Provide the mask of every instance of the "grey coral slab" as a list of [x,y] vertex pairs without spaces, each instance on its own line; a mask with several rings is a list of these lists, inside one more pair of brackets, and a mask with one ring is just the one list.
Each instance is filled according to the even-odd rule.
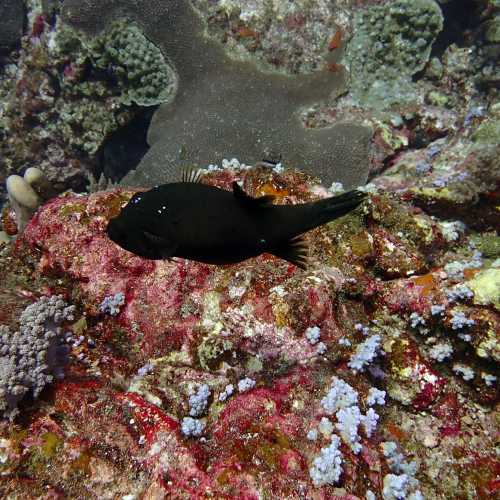
[[24,15],[24,8],[22,0],[0,0],[0,47],[10,48],[10,47],[19,42],[23,31]]
[[290,76],[262,71],[256,64],[230,59],[221,45],[205,36],[201,21],[187,1],[179,0],[164,1],[130,0],[65,0],[65,19],[75,27],[92,34],[99,32],[111,21],[119,17],[128,17],[142,26],[145,33],[171,61],[178,74],[178,90],[172,101],[161,106],[154,116],[148,135],[151,148],[136,169],[128,174],[120,183],[131,186],[149,186],[179,180],[182,166],[199,167],[220,163],[223,158],[236,158],[248,164],[262,160],[269,156],[281,156],[284,165],[303,169],[322,179],[323,183],[342,182],[346,188],[354,187],[365,183],[368,172],[368,146],[372,129],[352,123],[343,123],[324,129],[305,129],[298,116],[300,109],[342,92],[345,82],[345,75],[324,70],[308,75]]

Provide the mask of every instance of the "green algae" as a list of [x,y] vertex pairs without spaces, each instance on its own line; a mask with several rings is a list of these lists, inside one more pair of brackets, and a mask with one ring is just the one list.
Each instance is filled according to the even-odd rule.
[[242,441],[235,444],[235,454],[239,459],[245,463],[254,463],[256,458],[267,468],[271,470],[277,470],[280,465],[280,459],[284,454],[292,449],[290,439],[283,433],[275,428],[266,429],[257,425],[253,425],[245,432],[250,436],[254,436],[253,439]]
[[29,448],[29,455],[25,463],[27,470],[36,477],[40,475],[53,461],[57,459],[58,455],[62,448],[63,444],[63,440],[55,434],[51,432],[47,432],[41,435],[41,445]]
[[426,96],[426,99],[429,104],[440,107],[449,107],[451,103],[450,98],[450,97],[443,93],[438,91],[432,90],[434,91],[430,91]]
[[493,43],[500,43],[500,15],[497,15],[487,22],[485,28],[485,38],[488,42]]
[[222,361],[229,356],[233,347],[233,343],[229,340],[223,338],[219,335],[209,335],[202,340],[197,349],[198,360],[202,368],[207,371],[211,371],[217,368]]
[[41,436],[43,443],[41,447],[41,454],[46,458],[52,458],[57,454],[59,450],[62,445],[63,441],[60,437],[55,434],[51,432],[47,432]]
[[467,286],[474,292],[474,296],[473,300],[474,304],[483,305],[487,305],[492,304],[496,309],[500,311],[500,268],[491,267],[491,268],[483,270],[474,275],[473,279],[467,281]]
[[72,204],[66,204],[61,207],[59,211],[59,215],[64,218],[66,218],[72,215],[81,215],[85,214],[86,210],[86,204],[82,203],[74,203]]
[[479,235],[475,235],[471,237],[471,241],[478,250],[482,253],[484,257],[491,258],[496,258],[500,257],[500,238],[497,234],[491,233],[486,233]]
[[258,373],[262,371],[264,367],[262,360],[259,356],[249,356],[245,363],[246,372],[250,374],[254,374]]
[[494,145],[498,144],[499,139],[500,135],[500,119],[496,118],[490,118],[482,123],[475,131],[472,136],[472,140],[477,143],[486,144],[490,144]]

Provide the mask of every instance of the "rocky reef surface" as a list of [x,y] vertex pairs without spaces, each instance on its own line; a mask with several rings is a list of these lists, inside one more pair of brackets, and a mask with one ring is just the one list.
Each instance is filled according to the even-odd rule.
[[[498,69],[500,6],[496,0],[450,1],[201,0],[145,3],[114,0],[80,2],[27,0],[17,13],[16,30],[25,29],[20,41],[13,33],[0,55],[0,174],[9,198],[2,212],[0,240],[0,497],[5,498],[146,498],[489,499],[499,494],[498,429],[498,366],[500,355],[499,122]],[[226,151],[212,141],[194,138],[168,171],[167,180],[189,159],[189,148],[197,143],[203,182],[228,190],[236,179],[250,196],[273,195],[277,204],[301,203],[329,196],[361,183],[368,199],[352,213],[307,233],[309,266],[305,271],[267,254],[235,265],[212,266],[186,260],[148,261],[119,248],[105,236],[106,224],[136,192],[158,179],[153,167],[155,155],[175,153],[186,132],[201,131],[188,120],[204,122],[196,95],[239,69],[276,99],[284,98],[278,82],[287,82],[298,92],[261,115],[262,105],[251,112],[260,125],[293,109],[298,123],[275,123],[262,134],[270,139],[268,165],[260,164],[247,120],[225,105],[228,89],[241,89],[242,79],[220,87],[210,109],[230,124]],[[117,181],[128,171],[119,159],[133,155],[130,144],[149,127],[150,150],[120,187],[86,181],[90,172]],[[316,147],[301,159],[281,149],[283,133],[292,129],[303,138],[318,132],[329,148]],[[172,26],[208,48],[198,65],[179,56],[192,53],[164,30]],[[200,68],[208,72],[199,88],[190,79]],[[180,6],[189,16],[161,17]],[[320,88],[301,87],[300,82],[319,82]],[[216,60],[216,76],[206,69]]]
[[[406,202],[407,194],[391,195],[375,191],[351,214],[308,233],[311,266],[305,271],[267,254],[232,266],[211,266],[189,261],[147,261],[118,248],[105,236],[105,225],[136,190],[115,189],[88,195],[64,194],[41,206],[13,247],[4,247],[1,262],[3,304],[2,323],[15,326],[21,308],[44,295],[59,295],[78,307],[60,333],[71,353],[64,378],[48,386],[35,401],[32,396],[19,401],[20,418],[0,423],[4,495],[40,495],[45,492],[72,497],[192,497],[364,498],[368,491],[378,498],[432,498],[486,498],[496,491],[496,475],[494,405],[497,399],[500,252],[498,237],[490,233],[469,233],[461,223],[441,220]],[[234,161],[231,167],[206,173],[202,181],[227,189],[233,180],[242,180],[246,191],[255,196],[274,193],[278,203],[298,203],[329,195],[303,174],[290,171],[278,173],[265,168],[237,168]]]

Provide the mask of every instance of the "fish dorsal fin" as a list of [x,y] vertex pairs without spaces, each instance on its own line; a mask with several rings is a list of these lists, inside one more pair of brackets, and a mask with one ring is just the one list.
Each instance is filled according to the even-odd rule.
[[244,191],[236,181],[233,181],[232,186],[234,195],[237,200],[249,206],[256,207],[264,207],[270,205],[275,198],[275,197],[271,195],[267,195],[256,198],[251,197],[246,193]]
[[182,171],[181,181],[183,182],[190,183],[200,183],[202,174],[201,169],[191,168],[193,167],[189,167],[187,168],[183,168]]
[[310,263],[308,255],[309,251],[307,242],[302,235],[298,235],[285,243],[277,247],[270,250],[270,253],[285,260],[292,263],[302,269],[306,269]]

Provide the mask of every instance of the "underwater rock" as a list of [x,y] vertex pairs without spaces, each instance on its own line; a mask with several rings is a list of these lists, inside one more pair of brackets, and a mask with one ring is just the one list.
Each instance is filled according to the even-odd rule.
[[157,45],[172,62],[178,75],[178,92],[171,103],[161,106],[153,118],[148,136],[151,148],[137,168],[122,180],[122,185],[148,186],[176,180],[180,168],[220,163],[224,156],[236,157],[247,163],[276,158],[286,165],[306,169],[328,185],[335,181],[342,182],[346,188],[365,184],[368,166],[367,155],[371,131],[368,127],[352,123],[340,123],[325,129],[306,129],[301,122],[299,114],[300,108],[312,105],[342,91],[344,81],[343,72],[335,73],[323,68],[315,73],[290,76],[274,72],[262,72],[255,64],[229,59],[221,45],[208,39],[203,33],[202,23],[187,1],[176,0],[167,4],[144,2],[96,2],[85,4],[71,1],[65,1],[65,17],[73,26],[90,34],[98,34],[113,18],[130,17],[143,27],[145,35]]
[[263,66],[269,65],[293,73],[308,73],[316,70],[324,64],[324,56],[326,49],[333,55],[338,56],[342,50],[348,30],[350,14],[349,7],[339,2],[331,2],[327,0],[296,0],[292,2],[284,2],[269,0],[190,0],[193,5],[207,21],[208,35],[225,44],[231,57],[236,58],[256,59]]
[[22,34],[24,19],[24,8],[22,0],[0,0],[0,48],[10,48],[14,45],[19,42]]
[[[475,219],[475,223],[488,227],[495,227],[494,190],[500,179],[500,161],[498,144],[492,144],[490,139],[480,142],[476,138],[487,122],[483,122],[475,132],[473,126],[466,134],[460,133],[450,137],[434,141],[426,148],[405,151],[399,154],[393,165],[385,170],[383,174],[373,179],[373,183],[380,189],[400,192],[404,191],[432,213],[439,213],[447,217],[462,217],[468,222]],[[475,213],[481,213],[480,219],[476,217]],[[482,204],[477,203],[482,199]]]

